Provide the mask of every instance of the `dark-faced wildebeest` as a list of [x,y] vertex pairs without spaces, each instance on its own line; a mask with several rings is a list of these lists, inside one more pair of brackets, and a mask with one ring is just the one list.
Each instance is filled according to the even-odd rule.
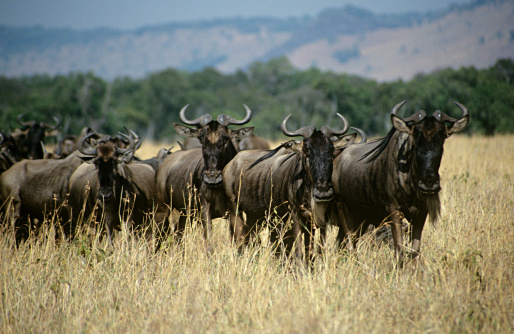
[[18,148],[23,159],[42,159],[44,156],[42,145],[44,142],[45,137],[57,135],[60,124],[60,120],[56,117],[54,117],[56,124],[52,126],[45,122],[29,121],[22,121],[24,114],[20,114],[17,118],[17,122],[23,127],[20,129],[16,129],[10,134],[16,142]]
[[72,175],[69,182],[70,204],[74,224],[80,223],[79,217],[83,216],[87,221],[97,205],[98,211],[96,216],[98,220],[104,219],[104,224],[111,246],[112,246],[113,229],[119,229],[121,225],[121,217],[126,214],[125,218],[131,222],[134,229],[141,229],[146,228],[145,223],[150,221],[148,216],[154,208],[155,189],[154,178],[155,174],[153,168],[147,164],[131,163],[137,143],[134,139],[133,132],[129,131],[129,136],[125,136],[129,144],[127,148],[116,147],[117,139],[105,135],[97,141],[87,144],[91,134],[80,140],[78,146],[83,159],[89,162],[80,166]]
[[[282,133],[290,137],[303,137],[302,141],[288,141],[271,151],[259,150],[241,151],[226,167],[223,172],[223,182],[229,205],[231,234],[240,251],[242,246],[248,242],[249,235],[257,232],[261,222],[273,213],[284,222],[291,217],[293,228],[282,232],[277,227],[270,230],[270,240],[272,244],[278,241],[284,242],[286,254],[292,250],[294,242],[296,242],[295,255],[297,262],[302,258],[302,249],[299,238],[303,232],[305,236],[305,257],[312,253],[313,221],[321,230],[323,239],[326,224],[329,217],[331,201],[333,197],[333,190],[331,180],[333,158],[342,151],[340,146],[344,146],[355,139],[356,133],[339,139],[348,129],[348,123],[344,117],[337,113],[343,122],[343,128],[337,131],[325,125],[318,130],[311,126],[307,126],[293,132],[287,130],[287,121],[291,115],[287,116],[281,124]],[[279,233],[284,233],[283,239],[279,240]],[[246,216],[246,222],[243,221],[243,211]]]
[[243,125],[250,121],[252,114],[250,108],[245,105],[246,115],[244,119],[239,121],[225,114],[220,114],[215,122],[208,113],[192,121],[185,117],[186,106],[180,111],[180,118],[182,122],[195,128],[174,124],[176,131],[180,134],[187,137],[198,138],[203,147],[188,150],[175,152],[162,163],[156,172],[156,183],[159,202],[156,218],[157,223],[168,221],[163,226],[169,224],[170,209],[175,209],[181,212],[178,225],[172,225],[179,236],[183,233],[187,219],[187,212],[194,211],[196,203],[201,204],[195,208],[200,209],[202,222],[204,226],[204,235],[207,245],[207,251],[211,253],[212,247],[210,243],[211,227],[211,220],[225,215],[227,208],[222,182],[222,171],[225,166],[238,152],[238,148],[234,145],[234,141],[250,135],[254,128],[247,127],[236,130],[229,129],[229,125]]
[[419,255],[421,237],[427,214],[434,223],[440,214],[440,202],[439,197],[440,185],[439,168],[443,153],[443,145],[447,137],[464,129],[469,121],[468,111],[462,104],[455,102],[462,112],[462,117],[458,119],[452,118],[438,110],[430,117],[422,110],[404,120],[396,115],[405,101],[395,105],[391,112],[391,120],[393,127],[386,137],[363,144],[352,145],[346,149],[335,159],[332,180],[336,197],[337,208],[333,218],[341,220],[338,239],[341,243],[347,236],[348,230],[362,234],[370,224],[378,228],[384,221],[392,221],[392,232],[396,258],[403,262],[403,240],[401,222],[404,217],[412,223],[412,257]]

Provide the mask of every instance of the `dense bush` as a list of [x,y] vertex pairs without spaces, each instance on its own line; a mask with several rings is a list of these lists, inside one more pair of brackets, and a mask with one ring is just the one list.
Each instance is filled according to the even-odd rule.
[[179,121],[178,112],[185,104],[190,104],[190,117],[207,113],[228,113],[236,117],[242,117],[244,113],[243,104],[247,104],[255,112],[251,124],[256,126],[256,133],[271,138],[280,136],[280,122],[286,114],[293,113],[290,126],[336,124],[335,112],[340,112],[348,118],[352,125],[364,129],[369,135],[385,133],[390,126],[388,112],[398,102],[408,99],[405,115],[423,108],[429,114],[438,109],[454,116],[459,116],[459,110],[452,103],[458,100],[469,109],[472,121],[466,132],[490,135],[514,132],[514,94],[513,83],[514,63],[512,59],[500,59],[493,67],[479,70],[471,66],[458,69],[444,69],[425,75],[419,75],[407,82],[401,81],[381,83],[352,75],[323,72],[318,69],[298,70],[283,56],[263,63],[257,62],[233,74],[223,74],[212,68],[192,73],[171,69],[151,74],[140,80],[124,77],[108,82],[92,73],[74,73],[52,77],[44,75],[16,78],[0,77],[0,120],[4,130],[16,126],[16,116],[26,114],[24,119],[51,120],[51,116],[59,116],[63,122],[62,132],[76,134],[86,125],[106,133],[116,133],[125,125],[150,139],[167,140],[176,135],[171,124]]

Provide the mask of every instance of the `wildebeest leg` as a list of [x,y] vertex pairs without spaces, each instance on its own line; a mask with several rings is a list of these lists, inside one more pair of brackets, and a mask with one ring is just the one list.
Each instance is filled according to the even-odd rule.
[[391,228],[395,250],[395,257],[399,267],[403,267],[403,241],[402,224],[402,220],[404,217],[402,213],[398,211],[396,211],[391,214],[392,222]]
[[163,242],[165,241],[169,234],[175,232],[172,230],[178,222],[180,213],[175,209],[170,213],[170,207],[164,204],[158,206],[154,218],[155,224],[154,233],[156,241],[155,251],[159,250]]
[[63,215],[61,217],[62,220],[61,227],[63,235],[63,238],[70,241],[75,237],[76,227],[73,220],[71,218],[68,214],[67,210],[65,214],[63,211]]
[[113,240],[112,242],[113,236],[113,230],[112,226],[109,225],[111,224],[106,223],[106,227],[108,238],[109,245],[113,248]]
[[315,238],[315,231],[316,227],[313,218],[312,212],[309,210],[307,210],[303,205],[298,207],[298,211],[297,216],[301,219],[300,228],[304,238],[304,252],[306,261],[310,264],[312,264],[314,260]]
[[302,230],[304,237],[304,251],[305,257],[308,262],[309,265],[312,265],[315,259],[314,255],[315,247],[315,232],[314,223],[308,222],[306,226],[302,226]]
[[274,248],[274,252],[276,256],[279,254],[280,254],[280,243],[279,245],[280,239],[280,234],[278,228],[275,226],[270,226],[269,229],[269,241],[272,248]]
[[206,250],[208,254],[212,254],[213,252],[212,239],[212,231],[211,210],[211,206],[205,201],[203,201],[202,206],[202,210],[201,217],[203,225],[204,233],[204,237],[206,245]]
[[113,248],[114,227],[115,229],[114,222],[118,221],[117,210],[113,210],[109,207],[105,208],[104,209],[104,222],[107,232],[109,245]]
[[15,220],[20,218],[21,212],[21,200],[19,196],[17,195],[12,198],[12,204],[11,218]]
[[[349,228],[349,224],[353,230],[353,221],[348,221],[350,216],[346,216],[343,207],[343,205],[340,200],[336,200],[332,210],[331,220],[333,224],[339,227],[337,238],[337,247],[342,250],[346,245],[351,252],[356,248],[357,239],[354,237],[352,237],[352,233]],[[338,224],[334,224],[335,221]]]
[[320,242],[318,253],[322,259],[324,255],[326,248],[326,239],[327,229],[325,228],[321,228],[319,229],[320,233]]
[[242,218],[237,214],[231,210],[229,215],[230,219],[230,233],[233,241],[238,250],[238,254],[242,254],[244,247],[247,242],[248,237],[246,231],[245,224]]
[[[295,253],[295,261],[297,266],[301,266],[302,262],[303,255],[302,234],[302,224],[306,227],[306,222],[300,218],[296,212],[292,212],[291,218],[293,223],[292,230],[287,231],[285,237],[286,253],[289,257],[290,252],[294,249]],[[305,254],[306,260],[309,254]],[[290,236],[286,235],[290,233]]]
[[12,226],[15,237],[16,243],[18,245],[29,237],[30,233],[30,221],[26,215],[21,215],[21,205],[22,205],[20,197],[16,193],[16,195],[12,197],[11,203],[10,214],[10,218],[12,222]]
[[411,255],[412,259],[417,259],[420,253],[420,242],[422,233],[426,219],[426,214],[420,214],[413,219],[412,224],[412,232],[411,236],[412,244],[412,251]]

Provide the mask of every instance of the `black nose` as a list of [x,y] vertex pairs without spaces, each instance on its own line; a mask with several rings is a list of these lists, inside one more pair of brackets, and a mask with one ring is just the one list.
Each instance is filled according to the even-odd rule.
[[418,187],[422,193],[429,194],[434,194],[440,191],[441,189],[439,179],[436,179],[429,182],[425,182],[420,180],[418,183]]
[[107,191],[103,192],[99,192],[98,196],[97,196],[99,200],[109,200],[113,198],[114,197],[114,193],[111,191]]
[[203,179],[206,184],[211,186],[216,185],[220,185],[222,181],[222,171],[220,170],[208,170],[204,171]]
[[325,187],[321,188],[315,187],[313,190],[313,194],[314,200],[319,201],[330,201],[333,197],[333,188],[331,187]]

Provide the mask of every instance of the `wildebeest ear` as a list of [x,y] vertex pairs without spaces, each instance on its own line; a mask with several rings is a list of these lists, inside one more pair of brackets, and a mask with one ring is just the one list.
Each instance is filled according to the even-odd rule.
[[448,132],[447,130],[448,137],[455,133],[462,131],[467,125],[469,122],[469,115],[466,115],[459,119],[450,126],[448,128]]
[[174,123],[174,125],[173,125],[178,134],[179,134],[185,137],[194,137],[194,138],[198,137],[198,131],[197,129],[193,129],[186,126],[180,124]]
[[393,126],[398,130],[404,133],[409,134],[411,133],[411,129],[404,120],[399,117],[395,115],[391,115],[391,121]]
[[334,145],[333,158],[337,157],[343,150],[346,147],[350,144],[354,142],[357,137],[357,133],[351,133],[353,134],[346,135],[341,138],[337,139],[333,142]]
[[288,149],[290,149],[296,152],[302,152],[303,145],[303,141],[297,140],[291,140],[283,144],[284,147]]
[[236,130],[231,130],[232,136],[232,138],[237,139],[242,139],[242,138],[250,136],[253,132],[254,131],[254,127],[253,126],[251,127],[247,127]]
[[338,139],[334,141],[333,140],[334,148],[341,148],[346,146],[349,144],[353,143],[357,137],[357,133],[351,133],[353,134],[346,135],[341,138]]

